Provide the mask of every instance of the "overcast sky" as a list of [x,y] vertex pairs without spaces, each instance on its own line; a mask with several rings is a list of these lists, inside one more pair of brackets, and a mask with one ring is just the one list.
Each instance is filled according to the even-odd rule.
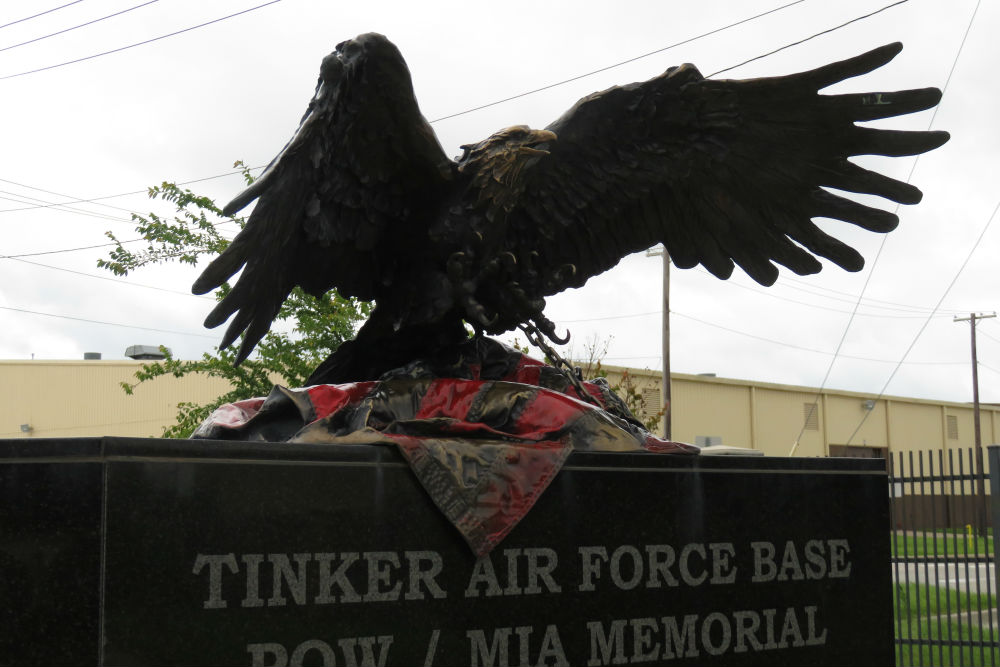
[[[212,303],[187,293],[199,270],[189,267],[150,268],[119,281],[95,266],[108,248],[23,256],[105,243],[105,230],[134,239],[130,211],[169,213],[171,208],[139,194],[70,205],[73,210],[37,205],[136,192],[166,180],[181,182],[226,174],[238,158],[254,166],[266,164],[292,134],[313,91],[320,61],[338,42],[364,32],[379,31],[397,44],[409,64],[421,109],[433,120],[610,66],[777,8],[790,0],[555,2],[338,2],[283,0],[216,23],[119,52],[37,72],[20,74],[142,42],[261,5],[265,0],[159,0],[109,19],[31,43],[19,44],[132,8],[142,0],[83,0],[31,20],[20,20],[68,0],[5,1],[0,7],[0,231],[0,359],[77,359],[90,350],[118,360],[131,344],[168,345],[180,358],[197,358],[222,336],[200,326]],[[891,395],[971,401],[970,328],[952,317],[998,309],[997,261],[1000,221],[987,225],[1000,200],[1000,89],[996,77],[1000,15],[998,3],[969,0],[912,0],[725,74],[733,78],[786,74],[845,58],[895,40],[904,42],[904,52],[880,70],[829,90],[836,92],[944,86],[955,67],[932,127],[952,132],[951,143],[919,159],[868,158],[864,163],[917,185],[926,194],[921,205],[900,208],[901,226],[885,238],[841,223],[825,226],[865,255],[866,270],[851,275],[826,262],[821,274],[801,278],[784,270],[775,287],[761,288],[738,269],[730,281],[719,281],[700,268],[671,272],[672,370],[809,386],[836,388],[879,393],[915,338],[916,342],[884,391]],[[433,124],[448,154],[511,124],[545,127],[584,94],[657,75],[672,65],[691,61],[706,75],[878,10],[891,0],[803,1],[774,13],[577,81]],[[607,363],[660,368],[661,260],[638,253],[586,286],[549,299],[548,316],[573,333],[575,353],[595,336],[610,340]],[[992,318],[979,324],[981,399],[1000,402],[1000,321]],[[241,189],[237,175],[189,185],[223,204]],[[902,129],[927,129],[933,118],[929,111],[884,123]],[[871,279],[832,369],[830,365],[864,284]]]

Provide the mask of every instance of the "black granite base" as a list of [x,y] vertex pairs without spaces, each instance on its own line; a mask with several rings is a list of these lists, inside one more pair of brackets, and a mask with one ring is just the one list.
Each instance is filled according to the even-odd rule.
[[470,665],[771,664],[891,664],[893,659],[887,482],[880,462],[870,460],[660,456],[652,454],[574,454],[532,511],[488,558],[479,562],[427,496],[397,452],[386,447],[227,443],[104,438],[98,439],[0,441],[0,596],[0,664]]

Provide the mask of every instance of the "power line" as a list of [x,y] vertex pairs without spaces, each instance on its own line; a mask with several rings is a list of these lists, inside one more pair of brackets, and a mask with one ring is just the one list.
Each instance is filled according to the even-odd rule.
[[[584,74],[559,82],[497,101],[484,105],[446,116],[430,121],[432,123],[462,115],[485,108],[493,106],[515,99],[539,92],[580,79],[590,76],[594,74],[612,69],[636,60],[650,56],[702,38],[728,29],[770,14],[777,12],[805,1],[806,0],[795,0],[795,1],[775,8],[748,18],[741,20],[699,35],[633,58]],[[115,244],[103,244],[101,245],[57,250],[34,253],[27,253],[15,255],[0,256],[0,259],[34,256],[38,256],[46,254],[54,254],[66,252],[71,252],[79,250],[91,249],[99,247],[107,247]],[[244,11],[187,29],[179,32],[183,32],[241,14],[272,4],[281,0],[272,0],[272,1]],[[18,76],[42,70],[34,70],[31,72],[26,72],[16,75],[12,75],[5,77],[0,77],[0,80],[14,76]],[[134,45],[134,46],[180,33],[171,33],[171,35],[167,35]],[[96,55],[103,55],[122,50],[129,47],[122,48]],[[128,243],[135,242],[142,239],[135,240],[127,241],[121,243]],[[220,176],[216,176],[199,180],[209,180]],[[897,5],[909,0],[900,0]],[[838,28],[833,28],[825,32],[829,32]],[[7,209],[7,211],[16,210],[20,209]],[[859,17],[856,21],[866,17]],[[50,69],[55,66],[41,69]],[[139,194],[137,192],[128,194]],[[790,45],[782,48],[789,48]],[[71,63],[62,63],[66,65]],[[0,210],[1,213],[6,211]]]
[[727,25],[672,44],[638,56],[557,82],[463,111],[440,117],[429,122],[434,123],[464,115],[557,87],[613,69],[639,60],[698,40],[743,24],[801,3],[806,0],[795,0],[795,1]]
[[195,295],[189,292],[185,292],[156,286],[113,278],[74,270],[62,267],[54,266],[26,260],[18,258],[9,258],[15,261],[30,265],[37,267],[66,272],[85,277],[102,280],[109,281],[119,285],[143,288],[172,293],[184,296],[212,300],[216,300],[212,297],[201,295]]
[[[765,342],[803,351],[828,355],[833,355],[839,353],[801,346],[756,335],[710,322],[674,311],[670,311],[672,315],[697,322],[701,324]],[[967,362],[961,361],[917,361],[907,363],[919,365],[960,365]],[[848,355],[839,355],[846,358],[863,361],[882,363],[898,363],[894,360],[864,357]]]
[[[60,254],[85,250],[95,249],[140,242],[149,240],[145,238],[137,238],[127,240],[87,246],[76,247],[45,251],[7,255],[0,255],[0,260],[5,259],[16,259],[26,257],[31,257],[55,254]],[[161,257],[168,258],[180,256],[187,252],[182,250],[174,253],[166,254]],[[218,227],[222,225],[234,222],[233,220],[224,220],[216,223],[212,223],[212,227]],[[223,237],[232,242],[233,239],[223,236]]]
[[162,333],[207,338],[217,340],[217,336],[169,330],[119,323],[95,320],[71,316],[41,312],[5,306],[0,306],[0,309],[10,311],[39,316],[83,322],[123,328],[128,328],[151,331]]
[[[730,281],[722,281],[726,285],[750,291],[772,298],[796,304],[837,313],[851,313],[848,311],[789,298],[775,294],[767,290],[755,288]],[[648,311],[646,312],[568,320],[560,319],[556,321],[564,325],[591,322],[635,318],[661,314],[661,311]],[[873,313],[858,313],[858,316],[892,319],[917,319],[922,318],[931,310],[927,309],[922,314],[896,315]],[[934,316],[949,317],[951,313],[942,312]],[[871,308],[884,308],[879,306],[867,306]],[[899,310],[892,308],[885,308],[889,310]],[[701,270],[707,274],[707,271]]]
[[[146,189],[92,198],[73,198],[69,201],[59,203],[38,205],[11,209],[0,209],[0,213],[12,212],[70,204],[99,202],[103,200],[149,193],[149,188]],[[241,169],[221,174],[174,183],[178,186],[207,181],[243,173]],[[18,183],[5,179],[0,178],[0,182],[4,182],[53,195],[67,197],[71,196],[32,186]],[[134,211],[108,204],[98,203],[98,205],[134,213]],[[263,166],[248,168],[250,172],[265,168]]]
[[[839,309],[789,298],[776,294],[764,289],[760,289],[730,281],[723,281],[730,286],[754,292],[772,298],[813,308],[844,314],[851,314],[851,311],[843,310]],[[923,317],[923,314],[898,315],[871,313],[857,313],[858,316],[894,319],[918,319]],[[877,306],[867,306],[870,308],[881,308]],[[941,318],[949,315],[941,313]],[[891,310],[900,310],[898,309],[888,309]]]
[[570,324],[597,321],[601,321],[623,319],[627,319],[661,314],[661,311],[648,311],[650,312],[636,313],[623,315],[609,316],[591,318],[568,320],[557,320],[559,324]]
[[835,31],[853,23],[860,21],[885,11],[899,5],[904,4],[910,0],[898,0],[898,1],[865,15],[854,18],[846,22],[784,46],[764,54],[754,57],[735,65],[731,66],[710,74],[707,78],[712,78],[722,73],[742,66],[751,62],[765,58],[787,49],[801,44],[821,36]]
[[279,2],[282,0],[271,0],[260,5],[190,27],[143,41],[95,54],[56,64],[4,76],[0,76],[0,80],[8,79],[53,69],[115,53],[154,42],[184,33],[244,14]]
[[985,336],[996,342],[1000,343],[1000,339],[997,338],[982,330],[981,329],[978,333]]
[[148,0],[147,2],[91,21],[52,33],[3,48],[0,48],[0,52],[6,51],[15,48],[43,40],[55,36],[111,18],[157,2],[159,0]]
[[39,13],[20,19],[1,25],[0,24],[0,29],[19,23],[21,23],[43,15],[48,14],[83,1],[84,0],[73,0],[73,1]]
[[[100,213],[47,202],[55,210],[100,219],[106,221],[129,224],[131,220],[113,216],[108,214]],[[38,203],[46,201],[38,198],[2,190],[0,190],[0,194],[13,196],[0,196],[0,200],[10,201],[18,203],[31,203],[31,199]]]
[[[877,265],[886,244],[888,236],[883,234],[879,247],[868,271],[860,293],[858,294],[857,301],[845,327],[837,347],[838,353],[846,339],[848,333],[852,326],[861,302],[873,276]],[[942,100],[947,90],[970,31],[979,7],[979,0],[977,0],[977,4],[971,16],[959,47],[956,53],[951,67],[942,90]],[[927,317],[923,325],[900,361],[900,364],[921,334],[934,316],[944,299],[943,295],[931,312]],[[833,367],[838,359],[836,353],[828,366],[822,382],[816,394],[816,399],[820,396],[830,376]],[[913,161],[909,172],[905,182],[909,184],[911,180],[921,156],[917,155]],[[799,434],[795,439],[792,451],[797,447],[809,420],[806,418],[804,422]],[[935,107],[927,126],[928,131],[932,127],[941,104],[940,103]],[[848,445],[870,413],[866,411],[860,423],[855,431],[848,440]],[[883,387],[883,391],[898,370],[899,366],[898,364]],[[810,410],[810,417],[816,408],[817,402],[813,400]],[[894,212],[898,212],[899,208],[898,202],[895,207]],[[965,267],[964,263],[958,273]],[[978,240],[973,249],[978,246]],[[950,290],[950,285],[946,293]],[[988,229],[989,223],[986,224]]]
[[[782,282],[784,287],[831,300],[854,304],[857,300],[857,296],[852,293],[837,290],[815,283],[793,278],[789,276],[784,276]],[[861,299],[868,302],[868,307],[905,312],[924,314],[932,310],[927,307],[871,298]],[[825,295],[813,290],[818,290],[851,297],[848,299]],[[969,311],[969,309],[952,309],[940,311],[952,314],[958,314]],[[809,285],[812,289],[787,284],[789,281],[803,285]],[[709,275],[712,275],[703,269],[698,269]]]
[[[118,245],[114,243],[105,243],[94,245],[55,250],[16,254],[14,255],[0,255],[0,259],[13,259],[63,253],[107,247]],[[145,239],[133,239],[120,242],[123,244],[137,242]]]
[[[944,300],[964,270],[995,218],[1000,206],[999,200],[988,221],[950,283],[938,301],[938,306]],[[876,400],[881,397],[904,361],[930,322],[932,316],[928,316],[924,323],[918,331],[888,378],[882,387]],[[866,411],[855,430],[847,441],[848,446],[869,415]]]
[[1000,375],[1000,371],[989,366],[980,361],[978,363],[979,366],[991,371],[999,375]]

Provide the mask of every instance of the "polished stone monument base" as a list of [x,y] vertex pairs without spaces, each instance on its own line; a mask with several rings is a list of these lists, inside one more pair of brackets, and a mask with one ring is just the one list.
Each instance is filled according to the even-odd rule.
[[458,665],[783,664],[893,664],[887,480],[880,460],[670,456],[651,454],[574,453],[529,514],[487,558],[478,559],[431,501],[397,452],[389,447],[262,444],[104,438],[0,441],[0,598],[0,664]]

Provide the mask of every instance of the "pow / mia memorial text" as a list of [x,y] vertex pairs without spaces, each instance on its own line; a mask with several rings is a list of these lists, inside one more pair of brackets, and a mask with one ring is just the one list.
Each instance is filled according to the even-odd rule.
[[[443,574],[449,566],[439,551],[405,551],[196,554],[191,573],[203,581],[203,610],[324,605],[355,605],[516,596],[585,595],[603,592],[722,586],[748,582],[760,586],[851,577],[851,545],[844,537],[806,540],[692,543],[603,546],[580,546],[570,555],[546,547],[501,549],[471,564],[456,565],[469,571],[460,590],[448,590]],[[587,641],[586,665],[613,665],[825,645],[828,635],[819,600],[812,604],[723,610],[626,618],[601,618],[581,621]],[[484,666],[533,665],[569,665],[562,638],[566,629],[558,624],[468,628],[437,628],[427,631],[427,659],[432,661],[442,633],[461,633],[468,647],[468,664]],[[252,665],[263,667],[304,664],[385,666],[389,660],[395,635],[387,632],[363,637],[320,636],[290,645],[271,637],[249,638],[246,647]],[[753,600],[766,602],[768,595],[764,589]]]
[[5,541],[4,586],[13,593],[0,630],[0,653],[12,664],[163,664],[355,666],[426,665],[620,665],[636,663],[692,665],[893,664],[893,631],[886,475],[876,460],[639,456],[574,452],[532,510],[486,558],[477,559],[395,451],[377,447],[204,443],[109,438],[33,445],[0,440],[0,480],[18,492],[18,510],[0,514]]

